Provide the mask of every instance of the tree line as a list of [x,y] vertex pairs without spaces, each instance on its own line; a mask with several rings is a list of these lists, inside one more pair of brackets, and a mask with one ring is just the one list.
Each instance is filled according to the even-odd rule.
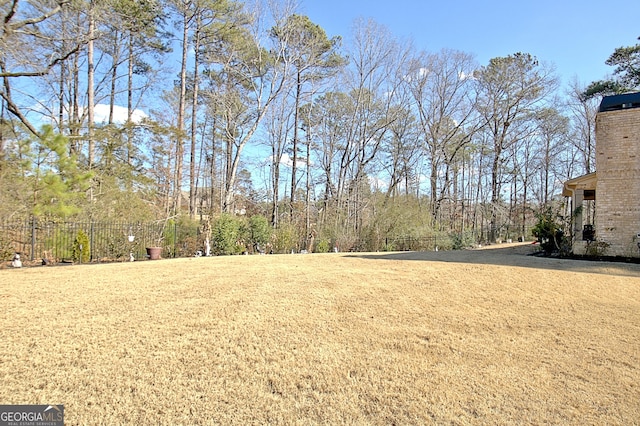
[[[527,53],[516,53],[478,65],[473,54],[450,49],[433,52],[422,51],[373,20],[356,20],[350,35],[332,37],[290,3],[222,0],[10,0],[0,5],[0,217],[5,219],[35,217],[57,220],[122,218],[136,220],[187,218],[206,222],[223,214],[266,217],[274,230],[292,229],[299,248],[308,246],[317,237],[349,247],[365,239],[369,249],[379,249],[390,235],[420,236],[451,233],[485,241],[527,236],[537,213],[556,201],[563,180],[594,171],[594,122],[600,92],[633,86],[634,81],[618,79],[619,86],[598,83],[584,88],[576,79],[562,90],[552,66]],[[631,50],[626,63],[637,59],[637,51]],[[628,67],[618,77],[629,77]]]

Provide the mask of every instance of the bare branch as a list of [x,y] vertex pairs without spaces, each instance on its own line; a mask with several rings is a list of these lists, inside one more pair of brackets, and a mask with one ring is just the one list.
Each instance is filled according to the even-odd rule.
[[0,92],[0,97],[2,97],[6,103],[9,112],[18,118],[25,126],[31,133],[38,137],[42,136],[37,130],[21,112],[19,108],[13,101],[10,96],[10,92]]
[[16,12],[19,0],[14,0],[10,10],[9,9],[9,13],[5,16],[4,21],[5,26],[11,19],[12,19]]
[[45,69],[37,71],[27,72],[0,72],[0,78],[28,77],[38,77],[43,76],[49,73],[51,69],[59,63],[66,60],[72,55],[79,51],[81,47],[80,43],[73,49],[68,52],[63,56],[54,59],[47,65]]
[[58,6],[48,12],[43,14],[40,16],[10,24],[8,23],[15,14],[15,10],[17,7],[18,0],[14,0],[11,12],[5,17],[5,25],[10,31],[14,31],[25,26],[30,25],[34,25],[39,23],[55,15],[61,11],[63,6],[68,3],[68,0],[62,0],[58,1]]

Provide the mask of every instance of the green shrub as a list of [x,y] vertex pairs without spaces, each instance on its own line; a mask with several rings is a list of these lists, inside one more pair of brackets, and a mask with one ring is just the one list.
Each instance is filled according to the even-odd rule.
[[90,243],[88,235],[82,230],[79,230],[73,244],[72,254],[74,262],[86,263],[90,261]]
[[[167,255],[182,257],[187,257],[192,256],[199,250],[203,248],[201,243],[198,239],[198,235],[200,224],[198,220],[192,220],[188,215],[179,216],[176,221],[169,220],[163,232],[165,250],[168,250]],[[175,247],[175,255],[173,252]]]
[[570,243],[563,230],[563,222],[561,217],[557,214],[553,212],[551,208],[548,208],[537,214],[538,221],[532,229],[532,233],[537,239],[543,251],[548,255],[554,253],[567,254],[570,249]]
[[328,239],[322,238],[317,241],[314,252],[319,253],[328,253],[330,250],[330,242]]
[[258,215],[254,215],[249,219],[248,232],[248,238],[250,243],[253,248],[258,244],[263,251],[267,243],[270,241],[273,230],[268,221],[264,216]]
[[452,245],[452,250],[458,250],[466,248],[471,247],[476,243],[475,238],[472,231],[466,230],[460,233],[451,234],[450,238]]
[[387,252],[396,251],[396,248],[393,242],[388,242],[384,244],[383,243],[382,251]]
[[212,252],[217,255],[226,255],[237,254],[245,250],[244,245],[240,242],[241,228],[241,222],[230,214],[224,213],[212,224],[212,240],[211,238]]
[[292,224],[286,223],[280,225],[275,231],[275,238],[273,242],[273,249],[275,253],[288,253],[292,250],[297,250],[297,228]]

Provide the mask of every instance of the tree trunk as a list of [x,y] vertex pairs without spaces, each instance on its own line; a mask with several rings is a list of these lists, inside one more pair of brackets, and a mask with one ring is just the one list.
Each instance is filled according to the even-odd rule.
[[496,241],[497,235],[497,217],[498,205],[500,197],[499,193],[500,189],[499,180],[499,174],[500,154],[496,152],[492,163],[491,182],[491,208],[489,241],[493,243]]
[[190,219],[195,219],[196,211],[197,184],[196,173],[196,142],[198,98],[199,81],[200,44],[201,16],[199,12],[196,21],[196,26],[194,40],[195,61],[194,66],[194,83],[192,98],[191,136],[190,163],[190,175],[189,208]]
[[[5,105],[4,101],[0,101],[0,171],[1,173],[4,165],[5,155],[5,145],[6,143],[4,135],[5,121]],[[0,172],[0,177],[2,175]]]
[[311,212],[311,173],[310,162],[311,140],[310,129],[308,129],[307,134],[306,159],[306,223],[306,231],[307,239],[311,232],[311,222],[310,218]]
[[278,218],[279,214],[278,207],[279,187],[280,171],[280,164],[277,146],[276,148],[275,143],[272,147],[272,177],[273,191],[272,206],[271,223],[274,228],[278,226]]
[[109,98],[109,114],[108,123],[113,125],[114,119],[114,112],[116,91],[117,71],[118,65],[120,58],[120,47],[119,49],[120,40],[119,33],[115,31],[114,37],[112,57],[111,74],[111,84]]
[[69,125],[70,129],[71,143],[73,152],[78,153],[80,149],[79,148],[80,123],[79,104],[79,96],[80,98],[79,89],[79,52],[74,55],[72,74],[71,103],[71,116]]
[[[66,66],[66,61],[62,61],[60,64],[59,85],[58,98],[58,129],[60,133],[64,133],[63,125],[64,121],[65,105],[64,93],[65,89],[65,81],[67,69]],[[61,19],[61,32],[63,36],[63,41],[62,40],[61,51],[66,51],[66,43],[64,40],[66,37],[66,19]],[[76,154],[73,151],[73,142],[69,146],[71,155]]]
[[432,159],[431,157],[430,184],[430,199],[431,205],[432,225],[435,225],[438,221],[439,209],[439,205],[437,193],[437,180],[438,168],[436,154],[432,149],[431,153]]
[[217,183],[216,151],[216,139],[217,119],[217,115],[215,110],[213,116],[211,143],[210,171],[210,184],[209,207],[209,215],[213,212],[214,201],[215,197],[215,191],[214,189]]
[[297,170],[297,155],[298,139],[299,117],[299,107],[302,85],[300,72],[298,69],[296,76],[296,86],[294,114],[293,143],[292,149],[293,151],[292,155],[291,182],[291,189],[290,210],[291,218],[293,221],[294,213],[294,206],[296,186]]
[[95,153],[94,138],[94,111],[95,101],[94,78],[95,73],[94,64],[94,46],[95,28],[94,5],[92,1],[89,10],[89,22],[87,52],[87,66],[88,70],[87,79],[87,106],[88,154],[88,166],[90,170],[93,166]]
[[179,107],[177,121],[176,148],[176,156],[175,160],[176,166],[174,189],[175,189],[174,200],[174,214],[179,214],[181,210],[183,161],[184,151],[183,135],[184,129],[185,108],[186,98],[186,74],[189,43],[188,41],[189,25],[189,18],[186,9],[183,13],[182,55],[180,78],[180,84]]
[[133,111],[133,86],[134,52],[134,35],[130,30],[128,40],[128,63],[127,86],[127,164],[131,167],[133,158],[133,148],[132,144],[133,134],[131,126]]

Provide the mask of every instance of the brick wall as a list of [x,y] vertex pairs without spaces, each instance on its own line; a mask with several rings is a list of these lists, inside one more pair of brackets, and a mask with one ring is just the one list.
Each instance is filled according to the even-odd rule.
[[640,233],[640,107],[599,113],[596,118],[596,168],[597,172],[596,205],[597,214],[596,225],[596,239],[610,244],[604,255],[640,257],[637,234]]

